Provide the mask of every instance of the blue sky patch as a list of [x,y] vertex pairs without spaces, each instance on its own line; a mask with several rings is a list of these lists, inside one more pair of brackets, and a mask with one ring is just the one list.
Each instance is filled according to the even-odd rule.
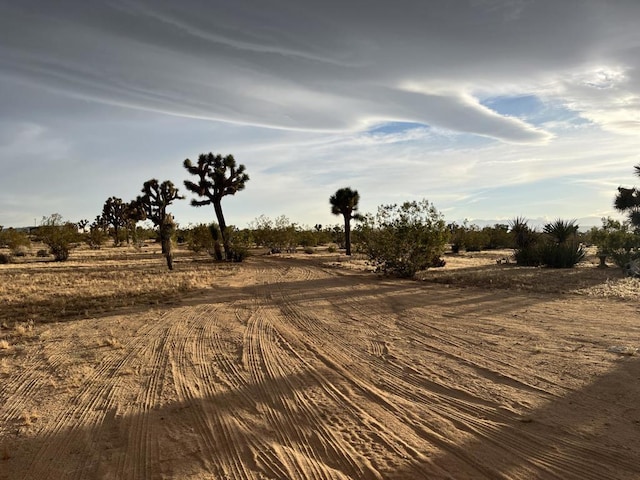
[[519,118],[532,124],[538,126],[551,121],[562,122],[567,122],[575,125],[589,123],[586,119],[580,117],[578,113],[557,102],[545,102],[535,95],[522,95],[520,96],[504,96],[492,97],[482,100],[481,104],[502,115],[506,115]]
[[429,125],[419,123],[409,122],[399,122],[388,122],[377,124],[373,127],[368,130],[367,133],[372,134],[395,134],[419,128],[425,128],[430,129]]

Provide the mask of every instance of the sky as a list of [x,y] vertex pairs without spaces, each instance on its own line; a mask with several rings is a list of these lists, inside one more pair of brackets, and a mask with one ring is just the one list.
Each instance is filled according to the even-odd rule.
[[449,222],[504,223],[520,215],[536,223],[575,218],[582,225],[599,225],[601,216],[616,215],[612,205],[617,186],[634,186],[633,166],[640,163],[640,1],[636,0],[340,0],[59,0],[0,0],[0,226],[27,226],[55,212],[72,221],[96,218],[107,198],[135,199],[147,179],[172,180],[188,198],[169,207],[181,227],[216,220],[212,206],[193,208],[182,182],[190,177],[181,163],[202,153],[232,154],[251,177],[244,190],[222,200],[227,222],[243,228],[261,214],[273,218],[282,215],[301,225],[342,223],[331,211],[328,199],[337,189],[348,186],[360,193],[360,212],[375,212],[379,205],[428,198]]

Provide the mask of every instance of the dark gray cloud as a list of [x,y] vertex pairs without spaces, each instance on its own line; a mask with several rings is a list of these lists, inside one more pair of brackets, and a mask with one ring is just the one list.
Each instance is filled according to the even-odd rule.
[[[459,96],[482,84],[519,82],[588,61],[592,53],[611,54],[601,37],[612,30],[607,20],[618,21],[638,13],[629,3],[608,8],[605,16],[599,2],[501,1],[433,2],[415,1],[385,2],[277,2],[133,1],[119,0],[108,2],[10,2],[4,6],[0,27],[0,73],[21,82],[25,81],[69,95],[129,107],[181,115],[286,128],[338,130],[357,127],[370,118],[415,121],[517,142],[544,141],[548,136],[526,125],[495,116]],[[422,84],[425,99],[404,93],[406,83]],[[449,108],[468,111],[462,122],[452,122]],[[637,43],[637,35],[626,39]]]

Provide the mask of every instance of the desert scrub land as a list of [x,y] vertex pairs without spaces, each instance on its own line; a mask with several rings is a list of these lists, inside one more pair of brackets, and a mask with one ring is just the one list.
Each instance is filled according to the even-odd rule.
[[174,271],[168,272],[157,246],[139,249],[74,250],[68,263],[43,262],[30,258],[0,267],[0,479],[190,478],[195,479],[532,479],[633,479],[640,477],[640,357],[640,314],[637,281],[623,278],[617,268],[597,269],[593,258],[570,270],[552,270],[495,263],[511,252],[446,255],[446,268],[429,270],[413,281],[380,277],[370,272],[362,259],[327,253],[255,256],[240,264],[218,264],[178,249]]

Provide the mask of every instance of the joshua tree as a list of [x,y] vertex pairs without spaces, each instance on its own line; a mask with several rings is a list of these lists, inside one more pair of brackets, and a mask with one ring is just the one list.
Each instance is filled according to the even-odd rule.
[[173,269],[172,244],[171,240],[176,228],[173,218],[172,214],[167,214],[164,220],[159,229],[163,252],[164,252],[169,270]]
[[160,184],[157,179],[151,179],[143,184],[142,191],[143,195],[138,197],[134,203],[139,207],[133,211],[139,210],[142,217],[151,220],[159,230],[162,248],[162,253],[166,256],[168,268],[173,269],[171,245],[171,237],[175,229],[175,224],[171,215],[167,213],[167,207],[175,200],[185,198],[178,194],[178,190],[171,181],[165,181]]
[[183,183],[187,189],[200,197],[204,197],[204,200],[192,199],[191,204],[196,207],[213,204],[223,241],[226,259],[231,260],[233,256],[231,250],[230,239],[221,205],[222,198],[227,195],[233,195],[238,191],[243,190],[249,177],[245,172],[245,165],[237,166],[234,158],[231,154],[223,157],[219,154],[199,154],[198,162],[194,165],[188,158],[182,164],[189,173],[198,177],[198,183],[187,180]]
[[80,232],[85,232],[86,227],[89,225],[89,220],[85,219],[79,220],[76,224]]
[[[634,187],[630,188],[619,187],[614,202],[614,207],[619,211],[627,213],[633,227],[640,230],[640,190]],[[640,177],[640,164],[635,166],[634,165],[635,174]]]
[[146,219],[146,214],[143,207],[137,198],[126,204],[124,216],[125,216],[126,236],[127,244],[129,244],[130,236],[135,246],[137,243],[137,236],[136,227],[137,223]]
[[113,226],[114,245],[118,246],[120,241],[119,236],[120,228],[126,227],[127,223],[126,213],[127,205],[120,198],[114,197],[109,197],[103,206],[102,219],[106,227]]
[[359,220],[362,218],[360,214],[355,213],[358,209],[359,195],[357,191],[348,187],[337,190],[335,194],[330,197],[329,201],[332,207],[331,212],[335,215],[343,215],[345,226],[345,237],[346,255],[351,255],[351,246],[350,223],[352,219]]

